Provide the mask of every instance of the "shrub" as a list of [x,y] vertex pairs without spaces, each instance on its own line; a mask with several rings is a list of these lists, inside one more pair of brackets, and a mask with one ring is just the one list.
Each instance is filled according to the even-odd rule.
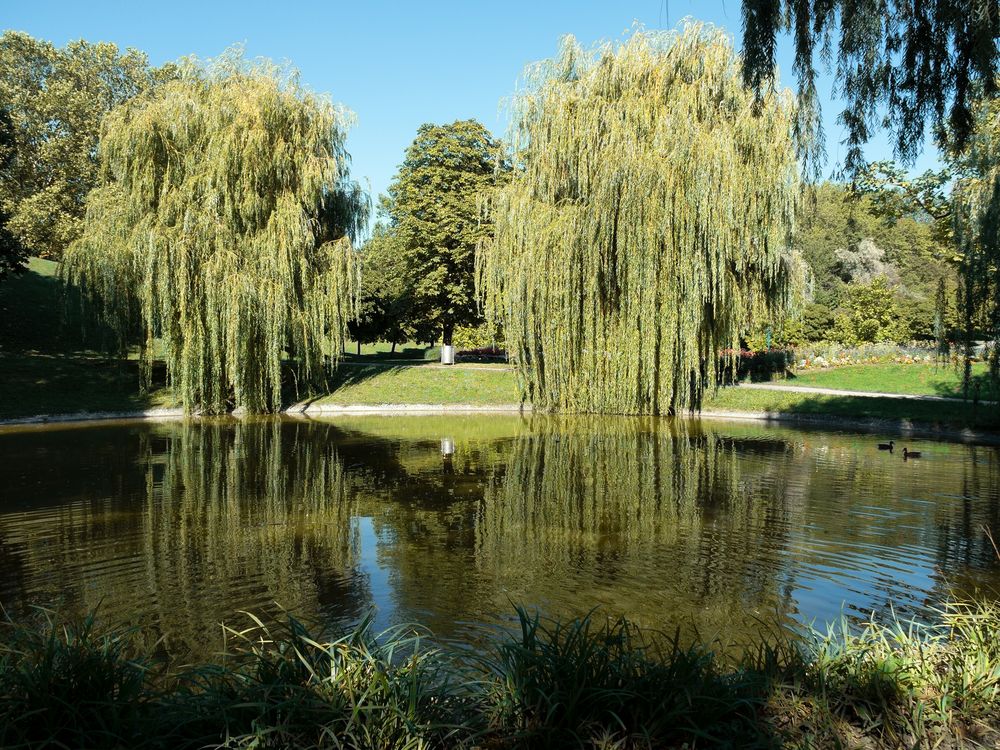
[[830,339],[834,322],[833,313],[829,307],[823,304],[812,303],[805,306],[803,313],[803,336],[805,341],[818,341]]
[[97,632],[93,615],[79,621],[58,622],[47,612],[34,620],[19,624],[8,619],[0,623],[0,746],[99,748],[121,745],[136,747],[141,744],[149,717],[146,710],[149,700],[146,678],[149,662],[143,657],[135,629],[119,629]]
[[726,350],[720,353],[718,376],[720,383],[738,382],[749,378],[754,381],[770,381],[777,375],[784,375],[794,362],[795,352],[791,349],[770,349],[761,351],[741,350],[737,352]]
[[484,323],[479,326],[474,327],[458,326],[454,329],[452,342],[457,351],[483,349],[502,349],[504,345],[503,332]]

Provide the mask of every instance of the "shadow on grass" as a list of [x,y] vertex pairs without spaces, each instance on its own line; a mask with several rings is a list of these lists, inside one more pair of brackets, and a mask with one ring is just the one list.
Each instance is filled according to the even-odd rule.
[[141,392],[138,362],[110,356],[100,350],[111,341],[111,331],[84,315],[78,294],[67,290],[57,275],[57,263],[33,258],[28,269],[23,275],[0,282],[0,419],[93,411],[138,411],[162,404],[162,393],[158,398],[154,392],[166,383],[162,367],[153,372],[153,394]]
[[401,348],[394,352],[382,351],[359,354],[352,352],[344,352],[342,356],[342,362],[366,362],[390,360],[412,360],[413,364],[430,363],[438,359],[440,347],[436,346],[418,346]]
[[342,360],[335,371],[326,378],[322,386],[311,386],[298,382],[291,368],[287,368],[284,378],[282,408],[286,409],[294,405],[308,406],[342,388],[359,385],[373,378],[424,364],[420,361],[416,361],[412,364],[395,364],[388,362],[371,361],[363,354],[361,358],[355,357],[354,361]]
[[23,352],[11,354],[0,354],[0,382],[4,394],[0,402],[0,418],[6,418],[102,411],[138,411],[164,405],[164,393],[157,393],[165,384],[165,372],[162,366],[153,369],[153,390],[144,393],[139,385],[141,381],[137,361],[111,359],[86,353],[55,354],[36,352]]
[[864,428],[865,423],[882,434],[901,434],[910,430],[923,428],[951,431],[967,428],[988,431],[1000,431],[1000,410],[998,406],[959,401],[953,403],[859,396],[809,395],[793,392],[760,391],[726,389],[704,406],[708,410],[727,410],[774,414],[774,421],[782,421],[783,416],[801,417],[803,421],[838,420],[850,421],[852,428]]
[[962,382],[957,383],[944,381],[939,381],[932,384],[936,395],[944,397],[967,400],[973,403],[984,401],[996,401],[1000,399],[1000,395],[997,391],[996,385],[988,372],[984,372],[971,376],[967,391]]

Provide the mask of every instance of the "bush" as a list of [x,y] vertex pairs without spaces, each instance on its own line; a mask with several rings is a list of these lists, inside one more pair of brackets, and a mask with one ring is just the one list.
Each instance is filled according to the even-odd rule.
[[490,726],[502,736],[518,738],[518,747],[549,747],[671,747],[689,743],[721,744],[738,735],[749,745],[760,728],[755,728],[756,706],[762,698],[753,691],[755,681],[724,673],[712,652],[699,646],[683,647],[675,637],[644,633],[624,619],[597,622],[590,616],[565,622],[541,620],[518,608],[520,633],[498,643],[494,657],[486,661]]
[[805,341],[820,341],[830,339],[834,322],[834,316],[832,310],[825,304],[811,303],[806,306],[803,312],[803,335]]
[[755,381],[766,381],[774,379],[776,375],[784,375],[794,363],[795,353],[793,349],[771,349],[761,351],[741,350],[737,352],[725,349],[720,355],[718,377],[720,383],[733,383],[748,379]]
[[504,362],[508,361],[508,353],[503,349],[495,347],[483,347],[485,348],[468,349],[459,351],[458,355],[464,361],[499,362]]
[[486,324],[475,327],[458,326],[454,328],[452,342],[457,351],[483,349],[502,349],[504,345],[504,340],[502,332]]

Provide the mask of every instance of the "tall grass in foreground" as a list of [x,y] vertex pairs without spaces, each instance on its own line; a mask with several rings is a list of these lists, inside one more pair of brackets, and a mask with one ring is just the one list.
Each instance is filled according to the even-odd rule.
[[152,658],[155,649],[138,630],[98,630],[92,617],[73,624],[48,617],[31,623],[7,621],[0,626],[0,747],[61,748],[563,748],[780,747],[801,748],[994,747],[1000,744],[1000,603],[984,602],[947,605],[936,625],[841,625],[805,638],[778,635],[731,656],[706,644],[682,644],[678,637],[641,631],[625,620],[604,621],[595,616],[552,622],[518,609],[519,630],[493,638],[484,653],[470,662],[428,646],[419,632],[402,628],[375,636],[369,619],[341,639],[320,642],[293,618],[276,625],[254,619],[248,630],[228,630],[228,651],[217,664],[174,670]]

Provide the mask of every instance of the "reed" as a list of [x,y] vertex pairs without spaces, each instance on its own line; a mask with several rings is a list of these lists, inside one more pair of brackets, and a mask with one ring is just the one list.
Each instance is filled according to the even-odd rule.
[[793,634],[779,629],[737,651],[638,628],[624,619],[605,620],[594,613],[574,620],[548,620],[519,607],[516,629],[486,636],[483,654],[471,659],[437,649],[423,631],[406,626],[375,635],[370,616],[342,638],[324,641],[291,616],[269,622],[251,616],[246,629],[227,629],[227,650],[216,664],[174,668],[155,659],[156,645],[139,629],[100,629],[94,616],[68,623],[49,613],[26,621],[7,620],[0,625],[0,747],[174,748],[478,748],[994,747],[1000,738],[1000,603],[980,601],[945,605],[932,624],[839,622],[823,632]]

